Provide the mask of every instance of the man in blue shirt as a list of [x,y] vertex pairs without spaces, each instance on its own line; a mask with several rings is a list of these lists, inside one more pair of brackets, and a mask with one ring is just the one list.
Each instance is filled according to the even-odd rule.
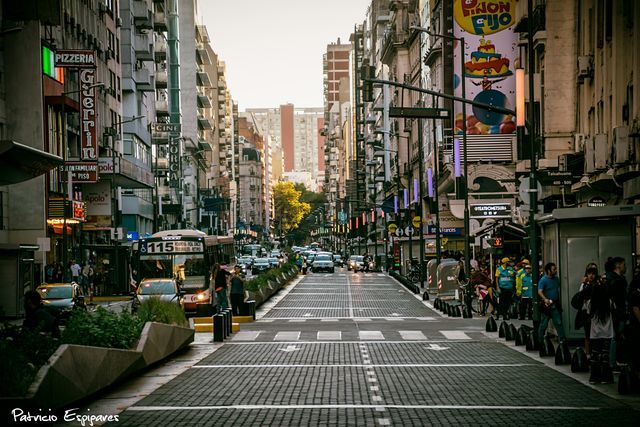
[[562,322],[562,318],[559,299],[560,293],[560,283],[557,274],[557,266],[553,263],[549,263],[545,265],[545,274],[540,280],[538,286],[538,294],[542,302],[540,323],[538,332],[539,342],[543,342],[549,320],[552,320],[558,335],[558,338],[561,343],[565,341],[565,334]]

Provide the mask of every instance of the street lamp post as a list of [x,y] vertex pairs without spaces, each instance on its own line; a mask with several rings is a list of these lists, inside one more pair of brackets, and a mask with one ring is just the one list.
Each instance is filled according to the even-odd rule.
[[[468,197],[468,173],[467,150],[467,127],[466,104],[464,101],[461,103],[462,107],[463,156],[464,162],[463,171],[464,190],[462,194],[464,198],[464,231],[465,235],[464,239],[465,245],[464,249],[465,265],[465,269],[468,275],[470,272],[470,249],[469,251],[470,235],[469,202]],[[465,41],[464,37],[458,37],[442,34],[436,34],[425,28],[416,26],[411,26],[410,28],[427,34],[431,36],[451,40],[458,41],[460,46],[460,76],[461,82],[462,98],[466,101],[466,88],[464,74],[464,63]]]

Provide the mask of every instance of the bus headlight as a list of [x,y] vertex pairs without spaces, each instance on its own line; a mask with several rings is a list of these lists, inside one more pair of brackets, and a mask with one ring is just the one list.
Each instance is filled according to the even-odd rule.
[[196,298],[198,301],[202,301],[205,300],[206,297],[204,292],[197,294]]

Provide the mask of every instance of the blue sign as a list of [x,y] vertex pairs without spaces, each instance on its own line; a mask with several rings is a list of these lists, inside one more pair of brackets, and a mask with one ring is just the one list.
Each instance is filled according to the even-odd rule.
[[139,233],[135,231],[131,231],[133,232],[127,232],[127,240],[132,241],[139,240]]
[[[440,227],[440,234],[445,235],[459,235],[457,236],[463,235],[463,228],[449,227]],[[432,225],[431,224],[428,228],[427,234],[436,234],[436,227]]]

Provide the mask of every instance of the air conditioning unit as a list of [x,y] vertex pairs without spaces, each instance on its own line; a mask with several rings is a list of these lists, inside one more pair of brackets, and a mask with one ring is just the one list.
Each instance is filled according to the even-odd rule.
[[593,71],[593,60],[591,56],[578,56],[578,71],[577,78],[581,81],[585,78],[591,78]]
[[614,142],[614,164],[622,164],[628,162],[631,158],[631,147],[629,135],[629,128],[626,126],[621,126],[613,128]]
[[122,21],[121,17],[117,17],[115,20],[116,28],[120,28],[122,25]]
[[609,153],[608,144],[607,134],[596,134],[594,140],[594,165],[596,170],[602,170],[607,168],[607,162],[608,158],[607,153]]
[[584,143],[585,135],[580,133],[576,133],[574,136],[574,151],[578,153],[584,151]]
[[584,139],[584,143],[585,167],[585,173],[592,173],[596,171],[595,165],[594,146],[594,138],[587,137]]

